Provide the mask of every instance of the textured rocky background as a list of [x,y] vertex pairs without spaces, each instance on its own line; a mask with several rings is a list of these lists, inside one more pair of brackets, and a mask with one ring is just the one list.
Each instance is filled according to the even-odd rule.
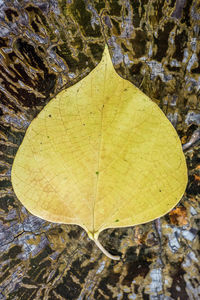
[[[82,0],[16,1],[0,0],[0,133],[1,137],[0,152],[0,227],[0,245],[1,249],[0,268],[0,299],[118,299],[200,299],[198,268],[199,246],[198,238],[200,161],[199,155],[200,91],[200,2],[196,0],[124,0],[102,1]],[[101,233],[100,238],[104,246],[113,254],[119,254],[123,257],[120,262],[113,261],[104,256],[88,237],[84,230],[77,226],[52,224],[29,214],[17,199],[12,189],[10,178],[11,168],[14,157],[29,124],[49,100],[64,87],[69,86],[78,81],[91,71],[100,61],[105,42],[108,43],[115,68],[120,75],[132,82],[157,102],[177,130],[183,144],[189,171],[189,183],[184,197],[171,213],[153,222],[130,228],[107,230]]]

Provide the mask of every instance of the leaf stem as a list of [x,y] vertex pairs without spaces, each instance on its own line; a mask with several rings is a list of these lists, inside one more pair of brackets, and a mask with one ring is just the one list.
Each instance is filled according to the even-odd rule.
[[111,254],[103,247],[99,241],[100,240],[93,238],[95,239],[93,239],[95,243],[98,247],[105,255],[111,259],[116,260],[120,260],[120,256],[115,256]]

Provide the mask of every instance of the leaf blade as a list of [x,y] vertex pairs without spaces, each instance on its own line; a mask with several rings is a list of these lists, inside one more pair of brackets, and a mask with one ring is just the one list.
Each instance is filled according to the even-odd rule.
[[174,128],[157,105],[131,83],[118,76],[113,67],[107,46],[100,64],[85,78],[73,86],[59,93],[55,98],[51,100],[31,124],[17,153],[12,170],[12,183],[17,196],[30,212],[44,219],[54,222],[80,225],[92,236],[98,236],[99,232],[106,228],[113,227],[125,227],[147,222],[165,214],[173,208],[183,195],[187,182],[187,169],[179,138]]

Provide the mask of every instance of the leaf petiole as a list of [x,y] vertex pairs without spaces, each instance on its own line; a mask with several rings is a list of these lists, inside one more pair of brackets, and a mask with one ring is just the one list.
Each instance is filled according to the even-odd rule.
[[100,240],[93,238],[95,239],[93,239],[95,243],[98,247],[105,255],[111,259],[116,260],[120,260],[120,256],[115,256],[111,254],[103,247],[99,241]]

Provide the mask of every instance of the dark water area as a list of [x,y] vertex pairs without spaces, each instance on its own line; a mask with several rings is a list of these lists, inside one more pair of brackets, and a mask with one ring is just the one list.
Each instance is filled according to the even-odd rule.
[[[198,232],[199,226],[200,163],[199,148],[200,98],[200,6],[196,0],[110,1],[63,0],[45,1],[4,1],[0,1],[0,198],[0,245],[1,249],[0,270],[0,299],[118,299],[200,299],[199,290],[198,260],[199,250]],[[10,177],[13,160],[29,125],[46,104],[62,89],[70,86],[84,78],[100,61],[105,43],[108,44],[114,67],[120,76],[132,82],[158,104],[176,129],[182,142],[187,160],[189,180],[187,189],[181,201],[172,212],[161,218],[147,224],[127,228],[106,230],[101,233],[100,239],[105,248],[115,255],[121,255],[122,259],[118,262],[106,258],[89,238],[83,229],[75,225],[63,225],[47,222],[30,214],[22,205],[14,194]]]

